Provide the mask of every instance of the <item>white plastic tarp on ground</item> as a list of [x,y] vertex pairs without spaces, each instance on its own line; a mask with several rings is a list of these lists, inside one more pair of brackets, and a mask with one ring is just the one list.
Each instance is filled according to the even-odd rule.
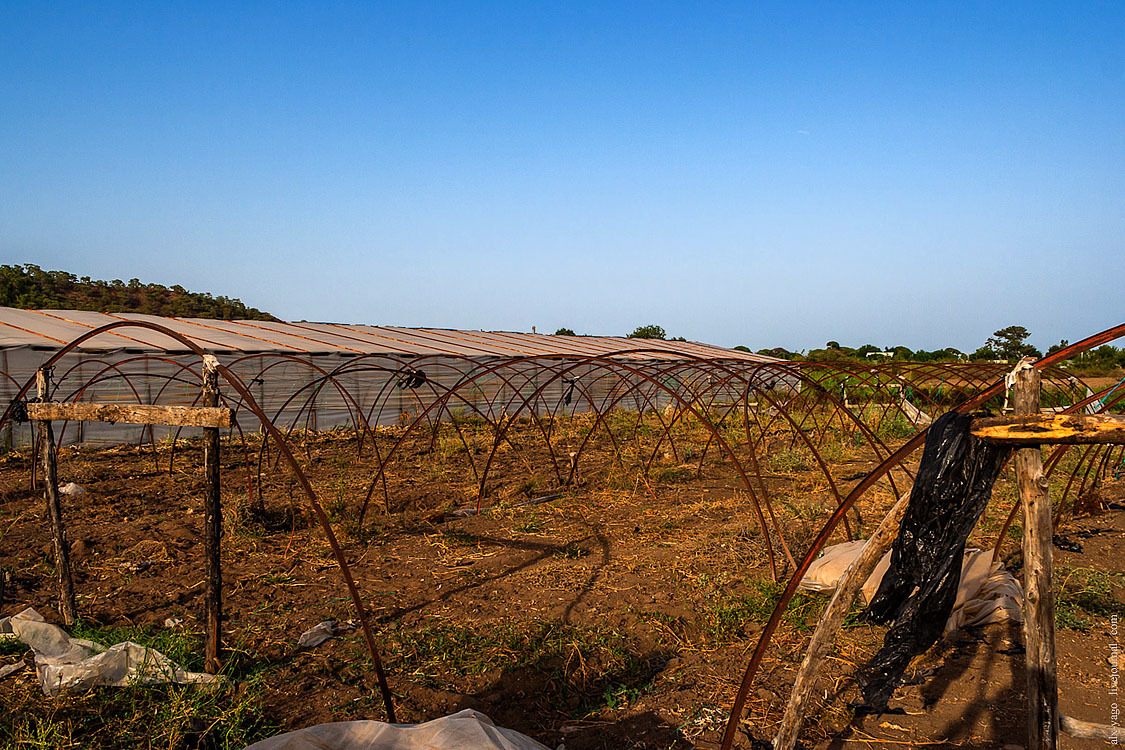
[[[947,633],[962,627],[1009,621],[1022,622],[1022,589],[1014,577],[1000,565],[991,563],[992,553],[976,549],[967,549],[964,556],[960,582],[954,607],[945,627]],[[800,585],[806,591],[833,592],[845,572],[863,549],[866,540],[858,540],[826,547],[820,557],[812,563]],[[890,564],[890,551],[881,559],[863,586],[861,592],[865,602],[870,602]]]
[[129,642],[118,643],[108,648],[88,640],[72,638],[60,627],[46,623],[34,609],[28,608],[12,616],[0,619],[0,634],[12,634],[32,649],[41,686],[45,694],[54,695],[63,690],[83,690],[98,686],[122,686],[136,684],[155,684],[171,682],[179,684],[204,683],[219,679],[212,675],[183,670],[160,652]]
[[249,746],[245,750],[550,750],[546,746],[516,731],[495,726],[486,715],[471,709],[465,709],[460,712],[424,723],[413,725],[389,724],[377,721],[356,721],[322,724],[272,737]]

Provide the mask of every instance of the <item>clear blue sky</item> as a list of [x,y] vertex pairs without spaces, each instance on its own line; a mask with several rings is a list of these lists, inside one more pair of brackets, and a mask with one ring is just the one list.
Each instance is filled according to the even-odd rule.
[[825,342],[975,349],[995,328],[1026,325],[1041,348],[1125,321],[1125,3],[439,3],[50,3],[0,2],[0,263],[31,263],[99,278],[139,279],[238,297],[283,318],[447,327],[623,334],[640,324],[659,323],[671,334],[727,345],[817,347]]

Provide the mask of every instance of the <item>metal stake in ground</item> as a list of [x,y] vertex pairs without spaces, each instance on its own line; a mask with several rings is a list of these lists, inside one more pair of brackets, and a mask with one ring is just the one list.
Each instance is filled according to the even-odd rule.
[[[214,675],[220,668],[222,598],[221,587],[222,583],[221,560],[222,515],[220,493],[220,472],[219,463],[220,435],[218,427],[204,427],[204,456],[206,481],[205,500],[205,553],[207,560],[207,585],[205,605],[206,634],[205,653],[205,670]],[[217,407],[219,402],[218,379],[218,362],[215,357],[208,355],[203,358],[203,392],[202,399],[204,407]]]
[[[1051,507],[1047,479],[1043,472],[1041,449],[1036,445],[1017,450],[1015,456],[1018,488],[1024,516],[1023,541],[1023,572],[1025,593],[1024,624],[1029,709],[1028,720],[1028,750],[1055,750],[1058,746],[1059,719],[1057,705],[1057,686],[1054,601],[1052,587],[1053,564]],[[1025,359],[1013,372],[1013,406],[1016,417],[1039,413],[1041,373]]]
[[[57,458],[52,429],[51,420],[41,420],[40,424],[41,456],[43,464],[46,503],[52,527],[54,554],[61,612],[66,625],[73,625],[77,618],[74,588],[69,559],[69,547],[67,542],[59,497],[57,473]],[[36,380],[39,399],[44,402],[49,399],[49,371],[42,368],[37,371]]]

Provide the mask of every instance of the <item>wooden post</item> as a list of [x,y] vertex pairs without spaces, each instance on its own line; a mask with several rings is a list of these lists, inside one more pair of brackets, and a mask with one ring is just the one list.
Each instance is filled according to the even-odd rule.
[[825,658],[833,645],[853,602],[860,593],[864,584],[881,559],[891,547],[898,533],[908,502],[908,495],[903,495],[887,514],[865,545],[860,554],[844,573],[810,641],[793,686],[778,733],[773,742],[773,750],[790,750],[794,747],[804,716],[807,701],[814,687],[816,679]]
[[[220,669],[222,600],[221,546],[222,526],[222,513],[220,495],[220,469],[219,465],[220,433],[218,427],[204,427],[204,453],[206,484],[205,497],[205,553],[207,560],[207,582],[205,608],[206,632],[205,655],[205,670],[213,675]],[[203,407],[217,407],[219,401],[217,359],[207,354],[203,360]]]
[[[4,425],[2,435],[2,448],[4,453],[10,452],[13,448],[13,419],[8,419]],[[2,371],[6,373],[10,372],[8,363],[7,350],[0,353],[0,366],[2,366]],[[12,396],[8,389],[6,381],[3,386],[4,390],[3,394],[0,398],[4,403],[8,403],[12,400]]]
[[[1058,746],[1059,719],[1057,704],[1057,687],[1054,600],[1052,586],[1053,563],[1052,540],[1052,512],[1047,479],[1043,472],[1041,448],[1037,445],[1017,450],[1015,456],[1017,480],[1024,518],[1023,538],[1024,624],[1029,711],[1028,716],[1028,750],[1055,750]],[[1016,417],[1038,414],[1040,397],[1040,372],[1026,361],[1019,363],[1013,373],[1012,401]]]
[[[61,612],[65,625],[73,625],[77,618],[74,588],[69,559],[69,547],[67,542],[59,497],[57,474],[57,459],[51,422],[43,419],[40,423],[41,456],[43,468],[46,504],[52,527],[54,554]],[[47,401],[49,397],[49,371],[40,367],[36,376],[38,395],[41,401]]]

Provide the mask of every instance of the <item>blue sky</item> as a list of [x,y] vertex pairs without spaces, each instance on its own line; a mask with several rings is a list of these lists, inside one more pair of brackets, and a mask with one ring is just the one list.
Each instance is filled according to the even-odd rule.
[[659,323],[671,334],[732,346],[814,348],[827,342],[974,349],[998,327],[1024,324],[1041,348],[1125,321],[1125,4],[1119,3],[241,3],[42,3],[0,1],[0,263],[31,263],[99,278],[141,279],[237,297],[283,318],[447,327],[624,334],[641,324]]

